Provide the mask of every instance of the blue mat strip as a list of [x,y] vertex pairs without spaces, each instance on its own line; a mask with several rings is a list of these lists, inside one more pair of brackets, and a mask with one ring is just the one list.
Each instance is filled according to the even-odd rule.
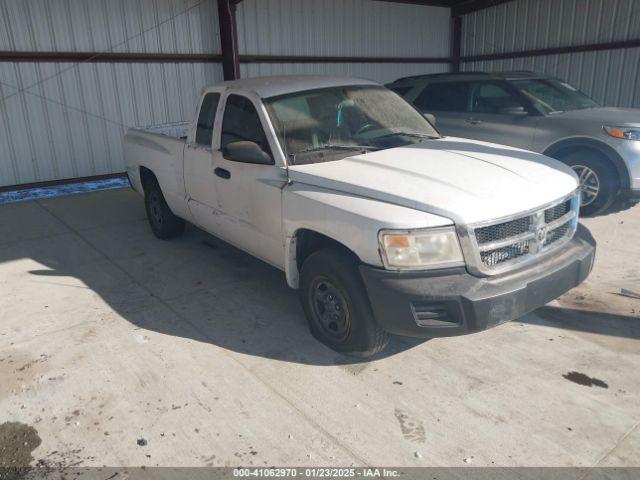
[[57,197],[82,193],[106,190],[110,190],[126,188],[130,186],[127,178],[110,179],[68,184],[42,188],[37,188],[13,191],[0,193],[0,204]]

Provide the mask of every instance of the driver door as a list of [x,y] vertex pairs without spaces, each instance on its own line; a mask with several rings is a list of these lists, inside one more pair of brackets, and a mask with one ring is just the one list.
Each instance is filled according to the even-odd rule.
[[214,180],[218,209],[220,213],[221,236],[229,242],[280,268],[284,258],[284,244],[282,232],[282,189],[287,181],[286,169],[274,163],[269,165],[256,164],[231,160],[225,157],[225,149],[231,142],[248,141],[254,142],[273,158],[272,152],[276,147],[272,136],[270,141],[263,128],[268,124],[266,115],[259,100],[253,101],[246,96],[234,93],[226,95],[221,129],[216,148],[213,153],[213,164]]

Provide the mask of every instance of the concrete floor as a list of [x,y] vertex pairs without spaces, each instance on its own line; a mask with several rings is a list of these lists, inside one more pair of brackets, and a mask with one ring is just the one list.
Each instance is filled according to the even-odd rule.
[[[29,448],[34,461],[45,465],[124,466],[153,465],[193,466],[216,465],[429,465],[434,466],[481,465],[640,465],[640,300],[618,295],[622,287],[640,292],[640,207],[617,215],[585,220],[600,243],[595,271],[586,283],[538,312],[477,335],[421,342],[396,338],[384,358],[360,364],[324,348],[309,335],[295,292],[288,289],[282,273],[191,227],[183,238],[168,242],[156,241],[147,226],[141,199],[130,190],[120,190],[0,206],[0,422],[19,422],[35,436]],[[595,386],[575,384],[569,371],[595,378]]]

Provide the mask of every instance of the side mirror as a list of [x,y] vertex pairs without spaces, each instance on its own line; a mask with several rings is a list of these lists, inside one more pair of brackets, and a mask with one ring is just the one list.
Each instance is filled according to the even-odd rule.
[[514,106],[516,107],[511,107],[503,108],[499,110],[500,114],[504,115],[519,116],[526,116],[529,114],[528,113],[523,106]]
[[266,165],[270,165],[274,163],[272,157],[264,151],[261,148],[257,143],[249,141],[239,141],[228,144],[222,151],[224,158],[234,161],[245,163],[249,163]]
[[423,115],[434,127],[436,123],[436,117],[432,114],[428,113],[424,113]]

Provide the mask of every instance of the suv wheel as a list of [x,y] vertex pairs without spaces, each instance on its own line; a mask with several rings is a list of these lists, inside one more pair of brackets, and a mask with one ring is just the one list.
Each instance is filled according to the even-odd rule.
[[374,319],[370,304],[355,261],[352,256],[334,249],[322,249],[308,257],[302,266],[300,280],[300,294],[301,302],[310,326],[311,333],[321,342],[336,351],[358,357],[370,357],[382,351],[388,343],[390,334],[378,327]]
[[185,227],[185,221],[172,213],[163,195],[160,187],[156,180],[150,180],[145,187],[145,204],[148,220],[152,231],[157,238],[162,239],[168,239],[180,236],[183,234]]
[[572,151],[559,157],[559,159],[571,167],[579,178],[579,188],[581,192],[581,215],[589,216],[604,212],[615,200],[618,190],[617,174],[612,164],[598,153],[580,149]]

